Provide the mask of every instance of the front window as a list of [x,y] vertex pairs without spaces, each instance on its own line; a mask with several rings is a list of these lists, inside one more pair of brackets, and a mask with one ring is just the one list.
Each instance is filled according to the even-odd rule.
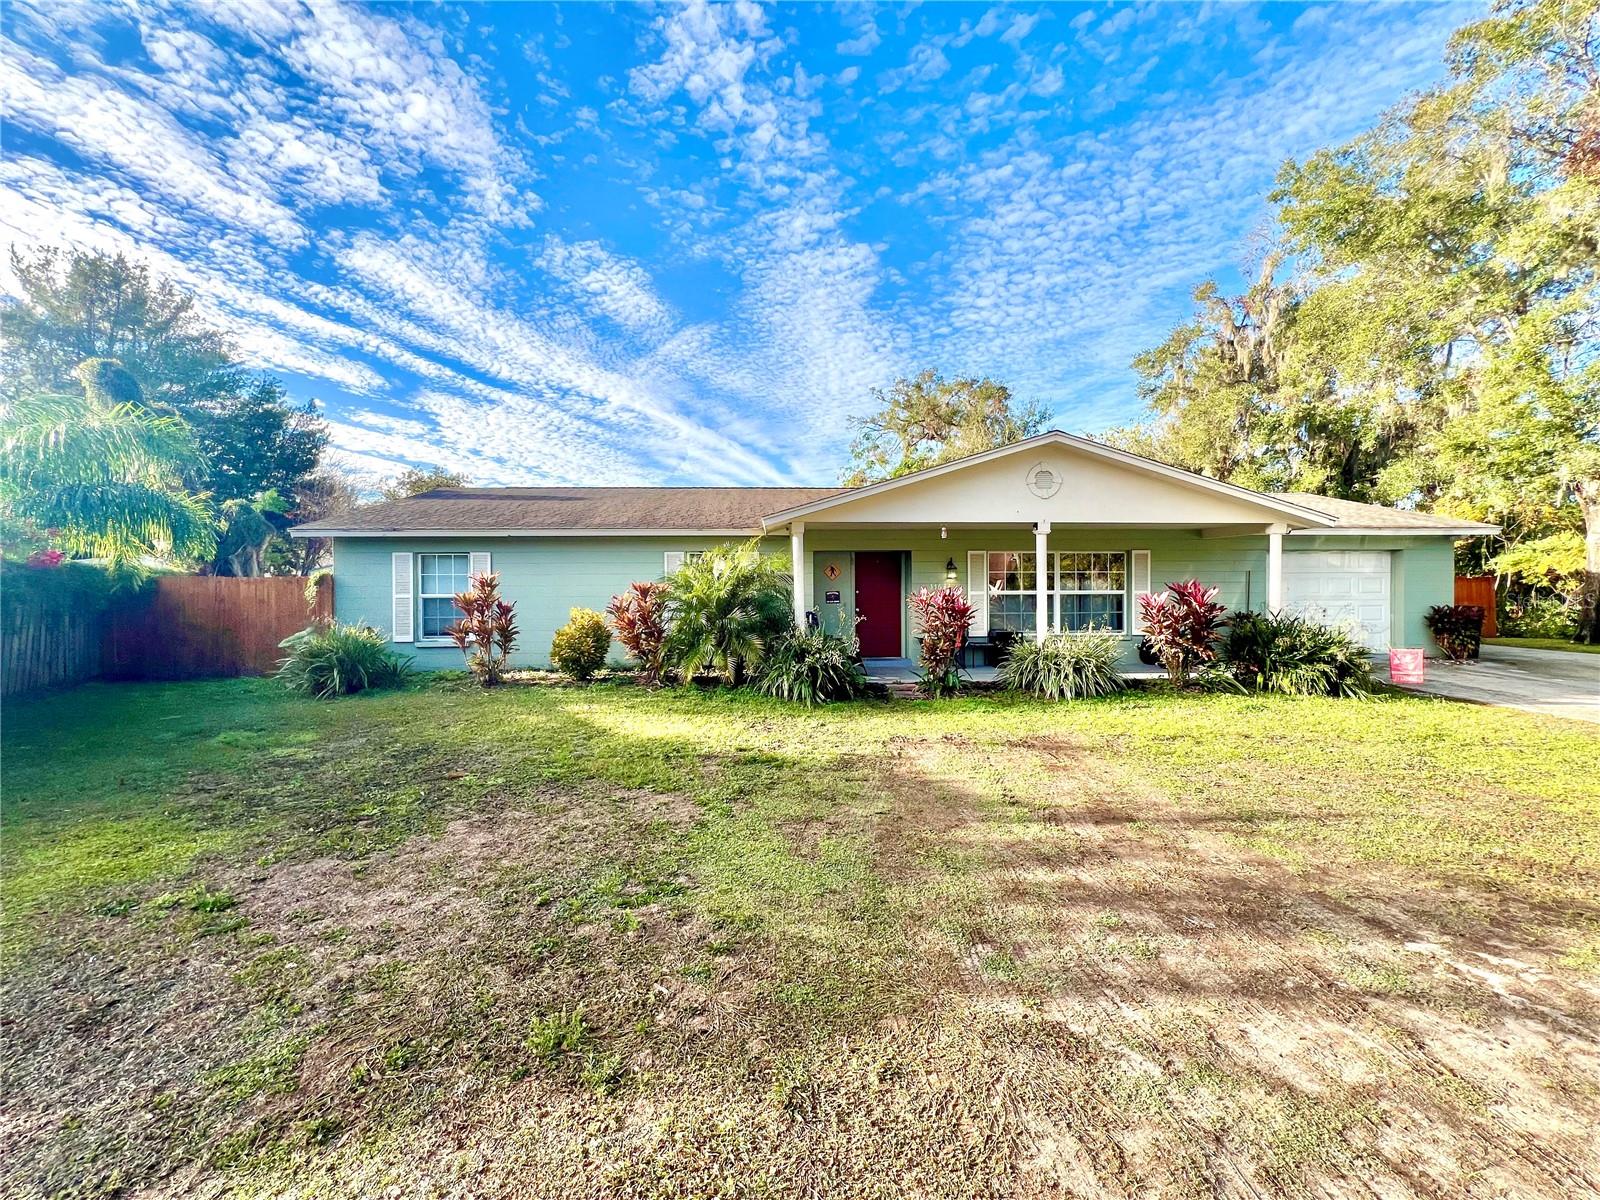
[[1125,579],[1125,555],[1120,552],[1061,552],[1051,556],[1055,560],[1054,628],[1060,631],[1078,631],[1093,628],[1124,631]]
[[[1120,552],[1059,552],[1048,555],[1046,587],[1050,627],[1056,631],[1080,631],[1094,627],[1122,632],[1125,627],[1125,555]],[[1031,633],[1035,627],[1037,599],[1036,555],[1030,552],[991,552],[988,556],[989,625],[992,631]]]
[[991,631],[1024,633],[1034,630],[1037,598],[1036,589],[1035,554],[1028,552],[990,552],[988,556],[989,624]]
[[420,575],[419,595],[421,622],[421,638],[426,639],[442,639],[448,636],[446,631],[460,616],[453,597],[469,588],[469,554],[453,554],[422,553],[418,556]]

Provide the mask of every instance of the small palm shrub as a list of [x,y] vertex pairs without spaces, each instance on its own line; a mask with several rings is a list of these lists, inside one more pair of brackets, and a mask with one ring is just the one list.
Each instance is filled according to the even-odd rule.
[[634,582],[624,593],[612,597],[605,612],[626,654],[636,663],[639,681],[652,687],[660,682],[664,671],[663,655],[667,630],[667,585],[656,582]]
[[577,681],[587,681],[604,665],[611,643],[611,634],[601,613],[580,607],[571,609],[568,623],[556,632],[551,646],[551,659],[558,671]]
[[1452,604],[1431,606],[1424,615],[1424,621],[1443,653],[1452,661],[1461,662],[1477,657],[1481,642],[1485,613],[1481,606]]
[[446,631],[466,657],[468,667],[485,688],[502,683],[509,657],[520,631],[515,622],[515,604],[502,601],[498,589],[498,573],[491,572],[475,576],[468,590],[454,597],[454,603],[462,615]]
[[1245,688],[1289,695],[1366,696],[1372,688],[1371,661],[1367,649],[1351,632],[1291,614],[1264,614],[1240,611],[1229,618],[1227,635],[1221,650],[1221,665],[1227,676]]
[[858,657],[859,645],[856,639],[819,629],[792,631],[775,639],[761,663],[756,680],[757,690],[767,695],[812,706],[817,704],[857,698],[866,692],[867,677]]
[[686,562],[668,580],[668,631],[663,648],[663,663],[687,679],[708,669],[723,675],[729,683],[738,686],[757,668],[769,645],[794,628],[790,577],[781,560],[762,554],[757,539],[738,546],[717,548]]
[[957,694],[961,685],[960,660],[975,614],[964,593],[958,586],[936,589],[923,588],[911,595],[909,601],[916,620],[921,642],[919,680],[924,693],[934,697]]
[[1121,636],[1108,630],[1090,629],[1082,632],[1051,634],[1041,643],[1026,641],[1014,645],[1001,665],[999,677],[1006,688],[1051,700],[1067,700],[1111,694],[1124,688],[1125,684],[1116,665],[1121,646]]
[[275,677],[292,691],[319,698],[330,698],[366,690],[403,686],[411,676],[410,660],[392,653],[383,634],[369,626],[331,623],[309,627],[285,638],[279,645],[289,653],[280,661]]
[[1140,596],[1141,621],[1145,638],[1166,670],[1172,683],[1182,686],[1191,672],[1205,667],[1216,658],[1215,646],[1224,623],[1226,607],[1217,601],[1218,590],[1192,579],[1181,583],[1169,583],[1165,592]]

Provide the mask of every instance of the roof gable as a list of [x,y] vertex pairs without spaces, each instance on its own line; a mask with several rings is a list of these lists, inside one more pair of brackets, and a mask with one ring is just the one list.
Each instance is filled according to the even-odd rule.
[[1108,525],[1213,525],[1280,523],[1296,529],[1336,525],[1336,519],[1285,499],[1216,481],[1059,431],[1052,431],[1035,438],[767,515],[768,528],[800,518],[818,523],[878,523],[1009,524],[1041,521]]

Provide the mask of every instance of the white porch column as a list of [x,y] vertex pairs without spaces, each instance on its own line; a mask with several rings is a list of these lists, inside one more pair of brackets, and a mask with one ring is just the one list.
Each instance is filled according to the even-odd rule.
[[791,522],[790,533],[793,579],[793,596],[795,620],[797,629],[804,631],[806,627],[806,587],[808,579],[805,569],[804,523],[800,521]]
[[1051,531],[1051,522],[1041,521],[1035,524],[1036,607],[1036,622],[1035,635],[1036,643],[1042,644],[1047,635],[1049,611],[1048,537]]
[[1273,525],[1268,531],[1267,594],[1267,609],[1271,614],[1282,610],[1284,603],[1283,578],[1283,541],[1285,529],[1280,525]]

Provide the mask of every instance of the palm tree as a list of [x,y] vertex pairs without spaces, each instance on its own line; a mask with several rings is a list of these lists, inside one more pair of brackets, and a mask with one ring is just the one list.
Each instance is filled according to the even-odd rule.
[[87,359],[74,372],[84,388],[81,396],[48,393],[23,395],[0,412],[0,507],[13,517],[50,531],[52,540],[67,552],[101,558],[120,566],[151,558],[161,560],[206,558],[215,550],[215,527],[204,499],[187,491],[182,480],[201,466],[199,451],[187,425],[180,418],[156,415],[142,406],[139,384],[113,359]]
[[776,636],[793,628],[791,581],[780,560],[762,555],[757,540],[735,547],[719,547],[685,563],[668,581],[670,628],[662,657],[686,677],[709,666],[738,686]]

